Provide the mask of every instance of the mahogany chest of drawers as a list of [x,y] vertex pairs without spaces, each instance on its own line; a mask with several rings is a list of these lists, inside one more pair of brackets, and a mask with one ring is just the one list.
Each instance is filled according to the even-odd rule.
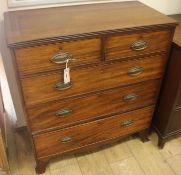
[[[7,41],[10,48],[17,72],[17,78],[19,82],[22,93],[22,101],[27,114],[27,121],[35,152],[35,156],[37,163],[36,171],[40,173],[44,172],[48,161],[54,156],[81,151],[93,148],[120,138],[133,133],[139,132],[143,141],[146,137],[146,132],[150,125],[167,61],[171,43],[176,24],[175,21],[138,2],[125,2],[121,3],[115,3],[53,8],[10,12],[5,14],[5,20],[7,35]],[[70,82],[65,82],[64,77],[65,62],[69,59],[68,66],[70,69]]]

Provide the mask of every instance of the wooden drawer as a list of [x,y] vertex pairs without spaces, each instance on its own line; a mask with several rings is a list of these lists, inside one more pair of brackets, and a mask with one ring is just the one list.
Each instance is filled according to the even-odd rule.
[[111,64],[101,65],[98,66],[79,69],[72,69],[71,74],[72,85],[69,89],[63,90],[58,90],[54,88],[56,84],[63,81],[63,73],[45,74],[45,75],[22,79],[22,84],[25,102],[28,107],[34,105],[59,99],[65,98],[97,91],[99,90],[108,89],[113,87],[126,85],[134,83],[140,82],[151,79],[156,79],[162,76],[166,61],[164,54],[160,56],[156,56],[150,57],[143,59],[132,60],[124,62]]
[[28,110],[28,119],[32,132],[36,133],[35,132],[51,128],[59,128],[64,127],[94,119],[99,118],[103,116],[112,114],[113,113],[124,112],[138,108],[151,105],[155,103],[160,84],[160,80],[151,81],[123,88],[118,88],[111,90],[106,91],[96,94],[85,97],[74,99],[67,100],[63,102],[61,101],[55,103],[50,103]]
[[[65,63],[59,63],[59,64],[51,62],[51,58],[59,53],[63,58],[67,58],[67,56],[72,55],[73,60],[72,60],[68,63],[72,66],[77,65],[89,64],[92,63],[96,63],[100,61],[101,55],[101,46],[100,39],[85,39],[87,40],[82,40],[74,41],[44,45],[39,46],[16,49],[15,52],[17,63],[18,68],[20,75],[33,74],[35,73],[48,71],[63,68],[65,67]],[[68,52],[68,54],[62,54],[66,52]]]
[[121,59],[128,57],[141,55],[151,53],[163,51],[168,51],[171,35],[171,31],[169,30],[165,30],[161,31],[148,32],[140,33],[142,32],[125,35],[125,34],[109,37],[107,38],[105,46],[105,50],[106,60]]
[[153,107],[145,108],[131,112],[122,114],[116,115],[114,117],[103,119],[69,128],[63,130],[59,130],[52,132],[44,133],[46,134],[37,135],[33,137],[36,151],[38,158],[43,157],[59,154],[69,151],[78,149],[79,148],[102,141],[107,140],[129,134],[149,127],[151,118],[153,113]]

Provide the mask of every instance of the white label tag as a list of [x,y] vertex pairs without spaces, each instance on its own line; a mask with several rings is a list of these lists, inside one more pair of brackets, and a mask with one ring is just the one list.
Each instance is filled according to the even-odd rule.
[[71,69],[67,68],[65,69],[64,70],[64,82],[65,84],[70,83],[70,70]]

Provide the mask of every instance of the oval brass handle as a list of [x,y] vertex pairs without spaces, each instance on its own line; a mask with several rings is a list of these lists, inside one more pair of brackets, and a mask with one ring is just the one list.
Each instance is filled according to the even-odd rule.
[[72,58],[72,55],[67,52],[59,51],[61,52],[59,52],[53,56],[50,60],[52,62],[57,64],[61,64],[66,62],[67,60]]
[[67,136],[65,137],[64,137],[59,141],[63,144],[68,143],[73,141],[73,137],[71,136]]
[[136,100],[138,96],[138,95],[134,93],[130,93],[130,94],[123,96],[123,101],[127,102]]
[[127,127],[133,124],[134,122],[134,120],[130,119],[123,121],[121,124],[122,127]]
[[136,66],[131,68],[128,70],[128,75],[131,76],[136,76],[140,74],[144,71],[144,68],[140,66]]
[[72,114],[72,110],[70,109],[61,109],[57,111],[55,112],[57,113],[55,113],[57,117],[61,117],[62,118],[70,114],[71,112]]
[[132,49],[132,50],[136,51],[140,51],[146,49],[149,45],[149,43],[147,41],[143,40],[139,40],[135,42],[134,42],[131,47]]
[[62,81],[63,82],[59,82],[54,85],[54,89],[59,90],[64,90],[68,89],[72,87],[72,82],[66,83],[65,83]]

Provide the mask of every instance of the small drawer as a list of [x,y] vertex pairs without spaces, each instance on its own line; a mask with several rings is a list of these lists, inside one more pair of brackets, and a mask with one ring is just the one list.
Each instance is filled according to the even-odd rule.
[[120,86],[124,86],[130,84],[141,82],[152,79],[156,79],[162,77],[166,61],[165,55],[158,56],[148,57],[143,59],[131,60],[123,62],[119,62],[111,64],[99,65],[99,66],[83,68],[79,69],[71,69],[70,75],[71,77],[71,83],[65,85],[63,82],[63,72],[56,73],[52,74],[45,74],[41,76],[37,76],[29,78],[21,79],[22,87],[26,105],[30,107],[34,106],[38,104],[52,101],[64,98],[66,98],[98,91],[99,90],[104,90],[115,87]]
[[28,110],[28,118],[29,124],[33,133],[44,130],[52,128],[60,128],[65,127],[79,123],[84,121],[91,120],[107,115],[111,115],[112,113],[116,113],[121,112],[121,113],[139,108],[146,106],[153,105],[156,100],[158,91],[160,84],[160,80],[151,81],[123,88],[117,88],[112,90],[104,91],[100,93],[80,98],[67,100],[63,102],[62,101],[50,103],[33,108]]
[[154,111],[153,107],[149,107],[138,110],[127,113],[116,115],[112,117],[84,124],[69,128],[55,131],[33,136],[35,147],[36,153],[38,158],[59,154],[70,151],[78,149],[87,145],[94,144],[94,143],[103,141],[133,133],[143,129],[149,128],[151,119]]
[[17,62],[18,69],[20,75],[24,75],[31,74],[53,70],[63,68],[65,67],[65,60],[68,58],[72,59],[69,63],[70,66],[81,65],[85,64],[96,63],[100,61],[101,55],[101,44],[100,39],[96,39],[78,40],[76,41],[57,43],[32,47],[23,48],[15,50],[15,54]]
[[105,52],[106,60],[123,59],[127,57],[137,56],[145,54],[163,51],[167,52],[169,47],[171,35],[171,31],[169,30],[162,30],[164,31],[144,32],[140,32],[132,34],[123,34],[115,36],[109,37],[106,39],[105,46]]

